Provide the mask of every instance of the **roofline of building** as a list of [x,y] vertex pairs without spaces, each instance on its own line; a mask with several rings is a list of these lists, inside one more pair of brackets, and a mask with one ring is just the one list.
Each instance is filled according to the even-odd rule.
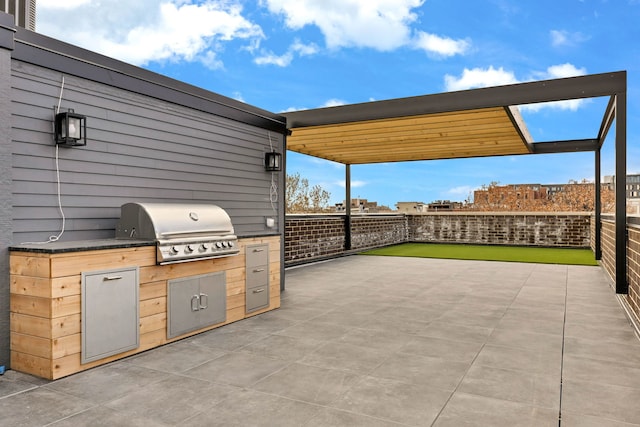
[[[283,134],[287,133],[285,117],[210,91],[162,75],[52,38],[18,27],[12,27],[15,32],[13,46],[7,46],[12,52],[12,58],[24,62],[96,82],[160,100],[209,113]],[[4,13],[0,13],[0,24],[4,24],[7,20],[2,20]]]

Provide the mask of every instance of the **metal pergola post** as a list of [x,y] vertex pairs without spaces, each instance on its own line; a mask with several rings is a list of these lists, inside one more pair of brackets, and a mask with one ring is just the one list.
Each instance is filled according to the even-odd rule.
[[350,164],[345,164],[345,219],[345,240],[344,244],[345,250],[351,250],[351,209],[350,205],[351,197],[351,177]]
[[599,146],[595,151],[595,204],[594,208],[595,212],[594,223],[594,252],[596,260],[601,260],[602,256],[601,235],[602,230],[601,229],[601,194],[602,190],[601,183],[601,150]]
[[615,152],[615,169],[616,173],[615,188],[615,234],[616,238],[615,242],[616,260],[616,294],[628,294],[627,269],[627,238],[626,215],[626,88],[625,91],[616,93],[615,100],[616,123]]

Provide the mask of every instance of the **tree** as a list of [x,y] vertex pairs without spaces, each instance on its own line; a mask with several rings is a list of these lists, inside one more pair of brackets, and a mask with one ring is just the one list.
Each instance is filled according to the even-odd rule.
[[301,177],[298,172],[292,175],[286,174],[286,213],[303,213],[320,212],[324,211],[328,208],[328,204],[330,197],[330,193],[324,189],[319,185],[315,185],[311,188],[307,179]]

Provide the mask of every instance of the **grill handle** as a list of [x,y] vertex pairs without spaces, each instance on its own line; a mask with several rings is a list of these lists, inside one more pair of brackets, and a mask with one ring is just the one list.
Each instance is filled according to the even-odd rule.
[[205,229],[196,230],[170,231],[160,233],[161,236],[178,236],[182,235],[186,236],[197,235],[204,235],[223,234],[227,234],[231,231],[229,229],[221,230]]

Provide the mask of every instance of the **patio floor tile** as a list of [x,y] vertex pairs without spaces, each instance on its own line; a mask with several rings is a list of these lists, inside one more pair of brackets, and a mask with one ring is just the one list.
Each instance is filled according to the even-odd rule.
[[558,427],[558,410],[542,408],[509,401],[460,393],[456,393],[439,416],[433,427],[471,427],[494,426],[525,427]]
[[640,423],[640,408],[637,403],[640,399],[640,388],[634,388],[598,383],[579,381],[567,380],[563,382],[562,405],[562,414],[568,414],[572,413],[576,414],[589,415],[612,420],[636,424]]
[[539,374],[528,372],[524,366],[519,370],[509,370],[477,365],[473,365],[458,388],[459,392],[505,400],[522,403],[533,406],[559,410],[560,396],[560,380],[557,375]]
[[367,377],[353,387],[331,405],[337,408],[365,415],[415,426],[422,425],[430,425],[436,418],[441,409],[450,397],[451,392],[433,387],[428,384],[410,384],[390,379]]
[[365,256],[350,256],[286,270],[286,286],[279,309],[240,321],[56,381],[41,380],[9,370],[0,379],[0,426],[45,426],[273,426],[462,427],[469,426],[640,427],[640,341],[612,289],[610,280],[600,267],[593,267]]

